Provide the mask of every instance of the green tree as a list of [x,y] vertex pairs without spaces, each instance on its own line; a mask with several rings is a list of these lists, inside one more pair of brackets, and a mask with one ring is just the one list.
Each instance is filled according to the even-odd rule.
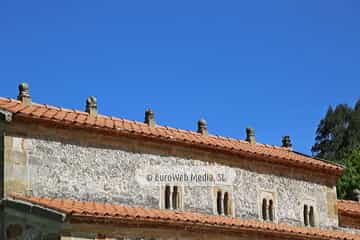
[[344,146],[346,146],[347,150],[350,151],[355,148],[356,148],[360,147],[360,99],[356,104],[352,112],[349,120],[349,124],[344,141]]
[[351,199],[353,196],[353,190],[356,189],[360,189],[360,148],[356,148],[358,149],[355,149],[350,153],[343,159],[346,169],[344,173],[340,178],[338,181],[337,186],[338,195],[340,198]]
[[359,188],[360,180],[359,182],[360,174],[359,168],[360,160],[359,156],[360,142],[360,99],[353,108],[345,104],[339,104],[334,109],[330,106],[324,118],[319,123],[316,133],[315,143],[311,149],[313,154],[317,157],[345,165],[346,169],[344,174],[340,179],[337,185],[339,196],[343,198],[351,198],[353,189],[355,188]]

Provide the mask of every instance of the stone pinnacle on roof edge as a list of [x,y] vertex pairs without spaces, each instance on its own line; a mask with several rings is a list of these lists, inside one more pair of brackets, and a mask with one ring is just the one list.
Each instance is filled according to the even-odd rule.
[[[12,113],[15,118],[20,118],[33,121],[36,120],[47,121],[69,127],[85,127],[86,129],[109,130],[115,131],[121,133],[154,138],[159,138],[163,140],[202,147],[255,157],[264,160],[265,157],[267,161],[274,161],[280,164],[289,164],[319,170],[325,170],[340,176],[345,167],[294,151],[288,148],[264,144],[256,143],[255,139],[255,135],[253,131],[248,131],[249,141],[257,144],[251,144],[247,141],[208,134],[206,121],[202,120],[198,122],[198,131],[202,134],[197,134],[193,131],[184,130],[163,126],[156,125],[153,127],[148,125],[148,129],[143,127],[144,123],[97,114],[97,106],[95,98],[88,99],[88,112],[67,109],[41,104],[34,103],[29,105],[25,102],[12,99],[5,99],[0,97],[0,109]],[[25,96],[29,95],[27,85],[21,85],[21,96]]]

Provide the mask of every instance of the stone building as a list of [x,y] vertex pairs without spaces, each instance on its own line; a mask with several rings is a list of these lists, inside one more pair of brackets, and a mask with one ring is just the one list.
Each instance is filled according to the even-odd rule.
[[[92,97],[88,98],[84,112],[32,102],[28,86],[21,83],[17,99],[0,98],[0,135],[1,225],[2,239],[167,239],[307,239],[360,239],[360,203],[355,201],[339,201],[336,195],[336,181],[345,169],[341,166],[293,151],[289,137],[283,137],[282,147],[257,143],[253,129],[247,129],[245,141],[208,134],[206,120],[199,120],[196,131],[188,131],[157,125],[153,110],[146,111],[144,123],[98,114],[96,99]],[[232,173],[232,182],[194,185],[178,182],[143,185],[137,178],[139,173],[156,167],[161,170],[188,169],[185,174],[195,169],[212,169],[224,173]]]

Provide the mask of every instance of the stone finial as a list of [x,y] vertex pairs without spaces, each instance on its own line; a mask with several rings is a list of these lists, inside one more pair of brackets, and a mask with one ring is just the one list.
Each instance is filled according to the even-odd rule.
[[293,147],[292,146],[292,145],[291,141],[290,136],[283,136],[282,141],[282,147],[289,148]]
[[155,115],[155,114],[152,109],[149,109],[145,111],[145,118],[144,123],[145,123],[150,127],[154,127],[156,126]]
[[247,141],[252,144],[255,144],[256,142],[255,133],[253,128],[246,128],[246,141]]
[[30,105],[32,101],[29,92],[29,85],[26,83],[22,83],[18,85],[19,93],[16,99],[20,100],[23,103],[27,105]]
[[198,128],[197,132],[202,134],[203,135],[207,136],[208,135],[207,122],[206,123],[205,119],[201,118],[198,122]]
[[360,190],[358,189],[354,189],[353,192],[355,198],[359,203],[360,201]]
[[85,110],[90,116],[94,116],[97,115],[97,101],[95,97],[93,96],[89,96],[86,101],[86,110]]

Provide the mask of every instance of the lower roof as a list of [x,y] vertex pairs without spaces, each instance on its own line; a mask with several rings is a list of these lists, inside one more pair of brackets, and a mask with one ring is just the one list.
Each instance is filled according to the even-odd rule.
[[360,202],[344,200],[339,200],[337,204],[338,208],[339,220],[339,225],[342,226],[350,228],[360,229]]
[[345,200],[338,200],[337,204],[338,206],[339,213],[340,215],[343,214],[357,216],[359,219],[360,217],[360,202]]
[[36,205],[55,211],[66,214],[66,218],[69,223],[79,223],[124,224],[124,223],[133,224],[139,227],[144,226],[148,226],[165,228],[188,229],[203,231],[215,231],[219,233],[244,234],[264,234],[268,236],[279,237],[290,239],[327,239],[360,240],[360,236],[358,235],[332,230],[327,230],[316,228],[293,226],[285,224],[278,224],[267,222],[252,220],[245,220],[237,218],[196,213],[191,212],[175,211],[137,207],[132,207],[123,205],[104,203],[73,200],[71,199],[59,199],[31,196],[24,196],[12,194],[8,200],[19,201]]

